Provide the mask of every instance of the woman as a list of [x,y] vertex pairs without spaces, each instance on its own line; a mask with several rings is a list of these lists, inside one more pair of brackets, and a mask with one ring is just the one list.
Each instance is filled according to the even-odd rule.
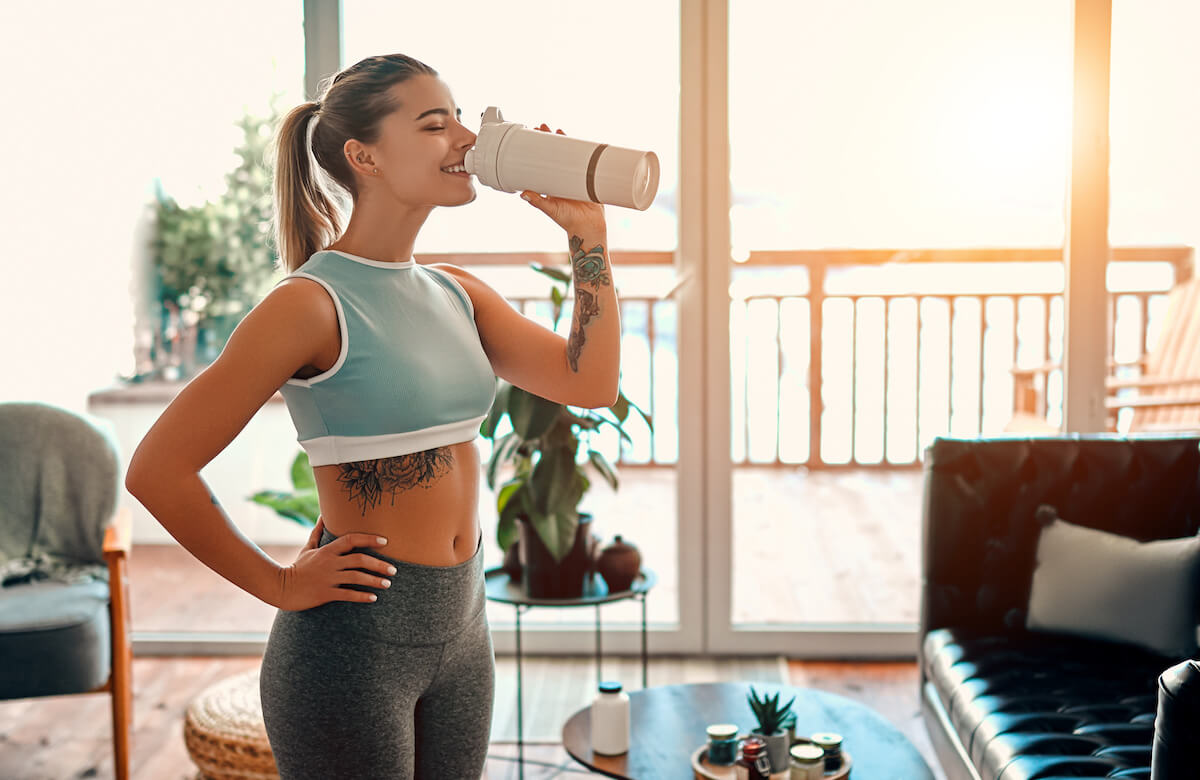
[[[472,180],[460,167],[476,136],[461,124],[451,93],[432,68],[402,54],[367,58],[330,79],[318,100],[294,108],[282,122],[277,136],[276,239],[289,274],[242,320],[217,359],[185,387],[148,432],[131,460],[125,485],[190,553],[233,583],[277,608],[260,675],[264,719],[281,778],[479,778],[486,761],[494,686],[494,656],[484,601],[482,536],[477,515],[480,463],[474,440],[493,399],[497,376],[549,400],[595,408],[616,402],[620,320],[607,257],[606,225],[601,205],[525,193],[521,195],[564,229],[575,256],[576,303],[571,336],[566,339],[522,316],[483,281],[459,267],[416,264],[411,256],[417,232],[434,207],[463,205],[475,199]],[[277,389],[283,394],[316,477],[322,517],[292,564],[279,565],[239,532],[203,482],[198,472],[229,444]],[[322,172],[350,194],[354,206],[345,231],[309,160],[310,149]]]

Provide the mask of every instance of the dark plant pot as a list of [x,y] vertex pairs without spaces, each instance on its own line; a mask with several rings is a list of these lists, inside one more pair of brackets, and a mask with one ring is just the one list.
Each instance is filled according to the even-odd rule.
[[532,526],[523,518],[517,518],[521,564],[521,578],[523,586],[530,597],[545,599],[566,599],[582,597],[586,577],[592,564],[589,554],[589,543],[592,517],[581,513],[573,546],[561,562],[556,562]]
[[518,537],[509,547],[504,557],[502,568],[508,575],[511,581],[515,582],[519,581],[521,577],[522,565],[520,559],[520,541]]

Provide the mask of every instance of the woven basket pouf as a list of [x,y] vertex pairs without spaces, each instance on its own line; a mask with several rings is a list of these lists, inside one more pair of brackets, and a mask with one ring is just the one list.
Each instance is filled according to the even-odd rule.
[[184,739],[190,756],[205,780],[278,780],[278,773],[266,734],[261,708],[259,689],[259,669],[255,668],[214,684],[195,697],[187,707],[184,723]]

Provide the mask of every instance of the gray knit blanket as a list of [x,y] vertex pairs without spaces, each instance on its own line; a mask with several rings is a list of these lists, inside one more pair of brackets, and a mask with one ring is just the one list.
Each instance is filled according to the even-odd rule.
[[44,580],[68,583],[109,580],[102,552],[104,530],[115,514],[120,483],[119,448],[111,423],[93,416],[40,402],[0,402],[0,583],[4,586]]

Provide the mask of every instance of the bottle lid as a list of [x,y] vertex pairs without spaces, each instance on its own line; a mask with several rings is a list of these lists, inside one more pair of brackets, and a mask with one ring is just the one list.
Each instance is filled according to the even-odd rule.
[[766,747],[766,742],[760,738],[756,737],[750,737],[742,742],[742,754],[745,759],[753,759],[765,751]]
[[599,691],[603,693],[618,693],[622,691],[622,684],[618,681],[603,681],[599,683]]
[[737,724],[714,724],[707,727],[706,731],[709,738],[721,740],[725,740],[733,738],[737,736],[739,730]]
[[794,745],[790,749],[790,754],[792,758],[802,763],[814,763],[823,759],[824,755],[824,750],[816,744],[802,743]]
[[841,748],[843,737],[835,733],[818,733],[810,735],[812,742],[827,751],[832,749],[836,750]]

